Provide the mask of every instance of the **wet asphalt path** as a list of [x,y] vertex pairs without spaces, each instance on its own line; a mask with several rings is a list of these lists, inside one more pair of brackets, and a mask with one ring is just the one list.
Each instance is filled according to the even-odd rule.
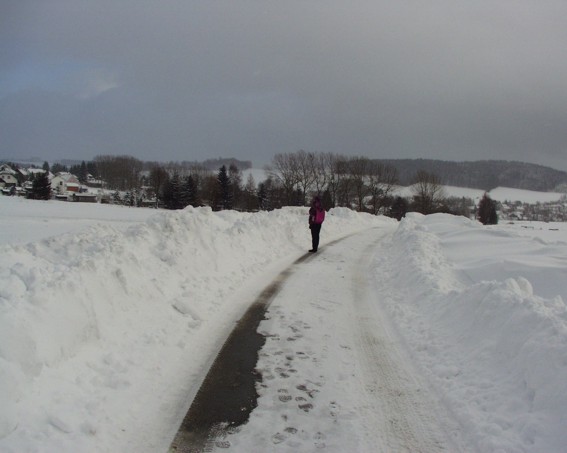
[[261,380],[261,376],[255,371],[259,352],[266,342],[266,338],[257,332],[259,324],[265,317],[266,312],[271,302],[280,290],[283,283],[291,276],[298,265],[314,257],[313,253],[306,253],[295,261],[290,267],[280,273],[262,292],[238,322],[222,347],[194,399],[169,449],[169,453],[199,453],[211,450],[213,445],[221,447],[225,435],[248,421],[249,415],[257,405],[258,395],[255,384]]

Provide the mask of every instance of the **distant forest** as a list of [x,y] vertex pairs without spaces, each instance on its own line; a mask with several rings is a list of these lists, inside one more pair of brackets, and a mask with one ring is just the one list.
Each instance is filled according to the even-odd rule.
[[505,187],[545,192],[559,190],[563,186],[567,185],[567,172],[565,172],[534,164],[511,161],[492,160],[468,162],[455,162],[438,160],[418,159],[375,159],[378,162],[395,167],[398,171],[399,180],[401,185],[406,186],[412,184],[412,179],[418,171],[422,170],[437,175],[441,180],[442,184],[446,185],[479,189],[489,191],[497,187]]

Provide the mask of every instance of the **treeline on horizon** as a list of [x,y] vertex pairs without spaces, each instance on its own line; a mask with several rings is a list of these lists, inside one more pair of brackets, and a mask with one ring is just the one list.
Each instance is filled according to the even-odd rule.
[[549,167],[524,162],[497,160],[489,160],[465,162],[459,162],[425,159],[378,159],[382,163],[394,166],[398,171],[401,185],[408,185],[416,172],[421,170],[436,174],[440,176],[444,185],[478,189],[489,191],[497,187],[504,187],[544,192],[559,191],[562,185],[567,184],[567,172],[556,170]]
[[[82,184],[97,178],[107,193],[113,191],[112,202],[139,206],[151,204],[169,209],[181,209],[189,205],[196,206],[209,205],[215,210],[232,209],[250,211],[275,209],[284,206],[306,206],[314,194],[322,195],[326,208],[342,206],[375,214],[381,213],[398,218],[410,210],[425,214],[443,212],[469,216],[477,210],[468,200],[448,198],[444,192],[443,185],[474,187],[487,191],[500,185],[535,190],[525,181],[546,182],[555,188],[567,180],[567,173],[531,164],[501,161],[488,161],[461,163],[420,159],[412,160],[382,160],[359,156],[347,156],[330,153],[318,153],[302,151],[277,154],[265,169],[266,179],[256,182],[251,174],[244,182],[240,165],[246,169],[251,168],[250,162],[219,158],[206,161],[207,165],[188,161],[163,164],[158,162],[143,162],[131,156],[102,155],[89,162],[83,162],[68,168],[60,164],[53,164],[52,172],[69,171],[77,176]],[[393,190],[397,185],[412,186],[412,194],[407,199],[392,196]],[[513,181],[504,182],[513,175]],[[44,162],[44,169],[48,169],[48,164]]]
[[[491,160],[460,162],[430,159],[369,159],[396,168],[400,185],[407,186],[411,184],[415,174],[420,170],[435,174],[439,177],[444,185],[472,188],[489,191],[497,187],[504,187],[545,192],[554,191],[564,191],[567,184],[567,172],[540,165],[515,161]],[[227,168],[233,165],[242,171],[253,167],[252,162],[231,158],[220,157],[201,161],[171,161],[167,162],[151,161],[142,161],[130,156],[97,156],[91,161],[86,162],[87,172],[95,177],[99,177],[92,165],[101,159],[114,158],[118,160],[125,159],[133,159],[140,171],[148,171],[157,166],[164,167],[171,172],[177,170],[182,173],[189,169],[200,168],[215,172],[224,164]],[[75,161],[67,159],[54,164],[50,170],[54,173],[61,171],[68,171],[78,176],[80,172],[85,173],[81,169],[81,161]]]
[[[393,191],[400,183],[399,172],[394,165],[362,156],[347,156],[330,153],[314,153],[301,150],[293,153],[283,153],[275,155],[270,165],[265,167],[265,179],[257,183],[251,173],[244,182],[242,172],[237,165],[239,161],[232,159],[225,162],[222,158],[208,161],[209,165],[222,164],[215,173],[203,165],[192,162],[161,164],[157,162],[148,163],[129,156],[98,156],[92,161],[74,165],[68,169],[60,164],[54,164],[50,170],[45,162],[44,169],[54,172],[69,171],[77,176],[82,184],[98,180],[107,193],[112,192],[112,202],[136,206],[151,204],[169,209],[182,209],[188,206],[211,206],[214,210],[233,209],[248,211],[269,210],[287,206],[307,206],[314,194],[321,195],[326,208],[341,206],[364,212],[389,215],[399,219],[409,211],[425,213],[444,212],[469,216],[471,207],[470,200],[448,198],[445,194],[442,179],[437,175],[421,169],[416,171],[409,183],[412,187],[412,194],[409,198],[393,197]],[[245,161],[245,167],[250,168],[251,164]]]

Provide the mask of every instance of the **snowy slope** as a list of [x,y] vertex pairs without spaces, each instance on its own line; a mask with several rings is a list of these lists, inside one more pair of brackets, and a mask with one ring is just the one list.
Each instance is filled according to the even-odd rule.
[[[175,212],[31,201],[0,196],[0,320],[0,451],[93,452],[138,451],[165,451],[220,343],[248,304],[275,275],[310,248],[305,208],[290,208],[268,213],[249,214],[193,209]],[[330,212],[322,231],[322,244],[354,232],[376,227],[387,234],[371,256],[378,291],[374,299],[401,340],[413,362],[463,430],[462,435],[481,451],[567,451],[564,421],[567,415],[567,317],[566,313],[567,229],[563,224],[508,225],[485,227],[463,218],[444,215],[422,216],[413,214],[400,223],[336,208]],[[343,266],[351,265],[346,252]]]
[[[377,275],[387,290],[383,296],[395,323],[413,351],[414,358],[432,380],[455,415],[477,441],[480,451],[511,451],[558,452],[567,451],[567,435],[565,428],[567,409],[567,315],[565,303],[567,296],[567,244],[564,240],[548,242],[495,228],[487,228],[465,219],[441,214],[426,217],[413,213],[402,222],[391,243],[377,261]],[[561,225],[561,239],[565,238],[565,226]]]

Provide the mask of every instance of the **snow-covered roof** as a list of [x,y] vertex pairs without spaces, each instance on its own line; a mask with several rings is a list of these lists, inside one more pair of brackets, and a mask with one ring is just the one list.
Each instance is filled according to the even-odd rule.
[[45,170],[40,168],[30,168],[28,169],[22,169],[19,171],[25,171],[29,174],[41,174],[45,173]]
[[4,164],[0,166],[0,173],[16,175],[16,171],[6,164]]
[[72,173],[66,172],[59,172],[53,177],[56,178],[60,178],[64,181],[67,182],[71,180],[79,181],[78,180],[78,178],[74,175]]

